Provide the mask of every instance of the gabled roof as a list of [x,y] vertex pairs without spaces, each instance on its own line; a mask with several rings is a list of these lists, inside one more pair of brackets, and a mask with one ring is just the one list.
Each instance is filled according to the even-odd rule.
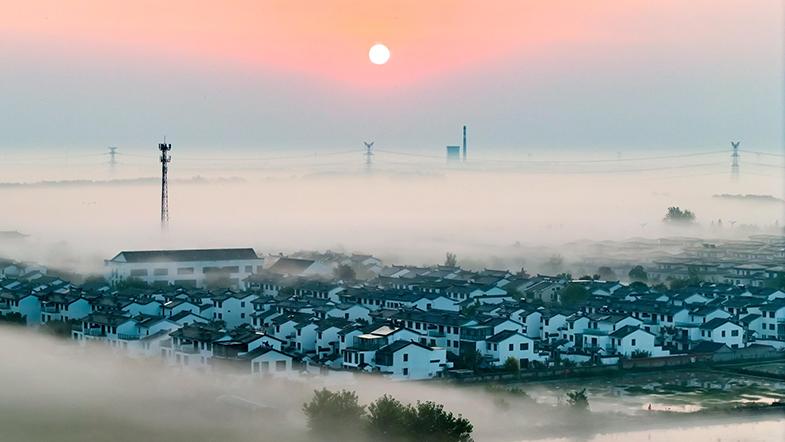
[[513,336],[517,335],[521,335],[518,331],[508,330],[504,330],[486,339],[487,342],[493,343],[497,343],[502,342],[507,339]]
[[289,274],[294,275],[301,274],[316,262],[308,259],[281,257],[268,269],[268,271],[280,274]]
[[636,326],[627,325],[613,332],[609,336],[614,338],[621,339],[637,331],[641,331],[645,333],[652,334]]
[[193,249],[171,250],[129,251],[122,251],[109,261],[115,262],[138,263],[157,262],[185,262],[208,261],[247,260],[252,260],[259,259],[255,252],[252,248],[227,248],[223,249]]
[[699,329],[712,330],[718,328],[726,323],[730,323],[734,325],[739,326],[726,318],[716,318],[700,325]]

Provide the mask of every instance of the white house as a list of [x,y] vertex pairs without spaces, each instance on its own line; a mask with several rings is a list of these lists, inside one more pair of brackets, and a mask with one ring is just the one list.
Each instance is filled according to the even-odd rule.
[[230,287],[239,288],[240,282],[263,268],[263,259],[257,256],[254,250],[249,248],[231,249],[158,250],[150,251],[123,251],[105,262],[107,280],[113,285],[132,278],[138,279],[150,284],[163,284],[203,288],[213,279],[228,282]]
[[647,354],[652,357],[665,356],[669,354],[668,352],[655,344],[655,335],[637,327],[628,325],[621,328],[610,334],[611,341],[610,345],[616,352],[626,357],[629,357],[636,353]]
[[744,334],[744,330],[742,326],[727,319],[717,318],[703,324],[699,327],[700,331],[700,339],[703,340],[724,344],[731,348],[741,348],[745,347]]
[[442,348],[434,348],[412,341],[398,340],[377,350],[374,357],[373,364],[381,373],[389,375],[392,379],[401,380],[411,380],[426,379],[436,377],[447,368],[446,350]]
[[539,356],[535,351],[533,339],[515,330],[503,330],[486,339],[484,348],[480,346],[482,354],[487,358],[491,365],[500,366],[504,364],[508,358],[513,358],[518,362],[521,368],[527,368],[532,361],[540,360]]

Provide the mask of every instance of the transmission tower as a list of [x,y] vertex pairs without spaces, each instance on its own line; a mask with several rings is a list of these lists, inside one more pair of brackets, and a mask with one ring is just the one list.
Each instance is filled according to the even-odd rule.
[[162,177],[161,200],[161,226],[162,230],[167,230],[169,218],[168,203],[168,183],[167,179],[168,163],[171,162],[171,157],[169,153],[171,150],[171,144],[168,144],[164,143],[159,143],[159,149],[161,152],[160,160],[162,165]]
[[371,171],[373,152],[373,146],[375,142],[371,141],[372,142],[363,142],[365,146],[366,149],[365,153],[366,163],[366,171],[369,172]]
[[740,140],[736,142],[731,142],[732,148],[732,153],[731,176],[733,180],[739,180],[739,153],[738,149],[740,144]]
[[116,162],[117,147],[110,146],[109,148],[108,146],[109,153],[108,151],[109,157],[109,166],[113,172],[117,163]]

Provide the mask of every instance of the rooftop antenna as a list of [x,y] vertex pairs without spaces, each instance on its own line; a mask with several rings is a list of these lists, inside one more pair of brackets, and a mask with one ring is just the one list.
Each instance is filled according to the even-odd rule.
[[467,128],[465,124],[463,127],[463,141],[462,145],[463,149],[463,161],[464,161],[468,160],[467,159]]
[[168,167],[168,163],[171,162],[171,156],[169,153],[171,150],[171,144],[166,144],[166,137],[164,137],[164,143],[159,143],[158,147],[161,152],[160,160],[162,165],[162,176],[161,199],[161,228],[163,232],[167,229],[169,220],[168,201],[168,183],[167,179]]
[[739,180],[739,153],[738,149],[740,144],[740,140],[735,142],[731,142],[732,148],[732,159],[731,172],[731,176],[733,180]]
[[365,155],[366,159],[366,171],[370,173],[372,163],[373,151],[373,146],[375,142],[375,141],[368,142],[364,141],[363,143],[366,149]]
[[118,147],[110,146],[109,148],[108,146],[109,154],[109,165],[112,171],[114,171],[116,164],[116,156]]

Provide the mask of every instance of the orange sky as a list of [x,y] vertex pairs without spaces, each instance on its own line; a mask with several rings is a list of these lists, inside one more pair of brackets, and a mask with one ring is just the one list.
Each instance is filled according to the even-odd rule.
[[[45,45],[55,41],[69,46],[77,54],[96,52],[109,56],[141,50],[151,59],[172,57],[297,72],[358,85],[403,84],[454,70],[475,67],[548,49],[563,43],[592,41],[603,37],[602,21],[622,12],[610,8],[611,2],[591,2],[592,6],[570,1],[532,2],[528,1],[494,2],[470,1],[335,1],[331,2],[289,1],[231,1],[222,3],[178,0],[158,1],[115,2],[103,0],[33,0],[9,5],[0,19],[5,38],[31,39]],[[385,43],[392,51],[391,61],[384,67],[372,66],[367,59],[367,50],[375,42]]]
[[[243,145],[343,143],[366,132],[388,137],[390,143],[439,145],[444,135],[467,121],[488,145],[573,145],[586,142],[603,146],[713,144],[737,136],[771,146],[781,137],[782,7],[778,0],[435,0],[357,1],[229,0],[225,1],[173,0],[0,0],[0,93],[6,106],[0,106],[0,145],[125,142],[141,144],[147,135],[164,131],[205,147],[220,143]],[[367,50],[378,41],[387,45],[393,53],[388,64],[379,67],[368,62]],[[310,133],[295,129],[305,122]],[[168,107],[158,106],[164,96]]]

